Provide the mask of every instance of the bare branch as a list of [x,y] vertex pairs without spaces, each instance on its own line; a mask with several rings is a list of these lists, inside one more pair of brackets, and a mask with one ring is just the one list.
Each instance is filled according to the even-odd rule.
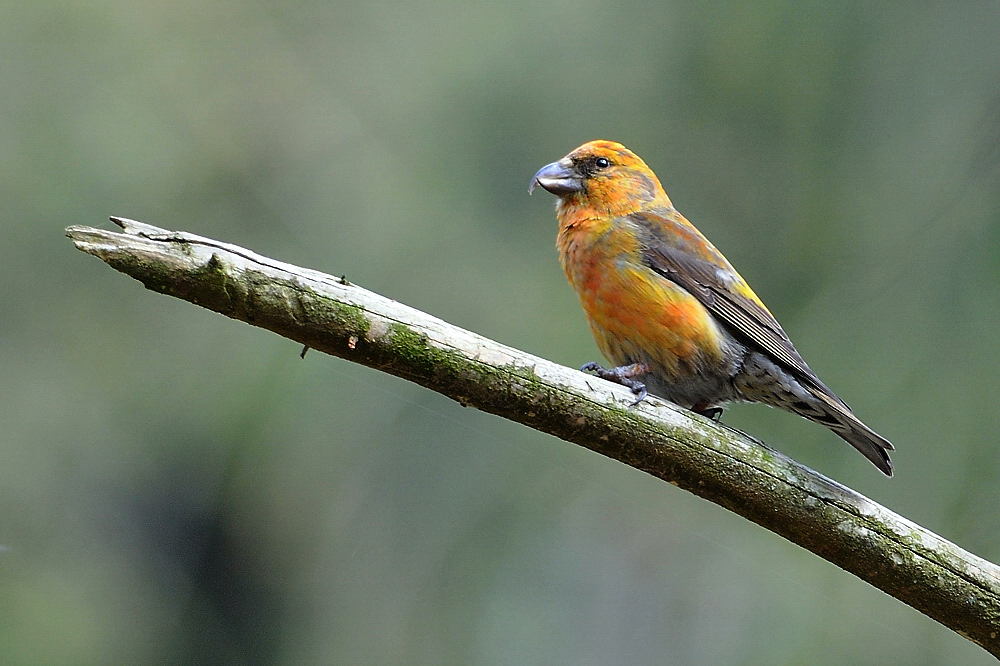
[[142,282],[147,288],[190,301],[230,317],[261,327],[313,348],[411,380],[470,406],[508,418],[603,454],[706,498],[804,547],[897,598],[1000,656],[1000,569],[859,494],[734,431],[652,397],[631,409],[632,395],[627,389],[513,349],[331,276],[270,259],[229,244],[114,217],[123,233],[76,226],[66,231],[77,247]]

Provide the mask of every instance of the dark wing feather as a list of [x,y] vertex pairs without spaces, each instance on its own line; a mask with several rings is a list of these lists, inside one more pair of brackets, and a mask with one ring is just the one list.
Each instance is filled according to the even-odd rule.
[[806,417],[826,425],[857,449],[887,475],[892,476],[892,464],[886,451],[894,449],[891,443],[870,429],[854,416],[849,407],[818,379],[795,349],[787,335],[771,314],[757,302],[738,291],[737,285],[745,286],[722,256],[708,245],[709,259],[700,257],[706,252],[703,237],[691,228],[672,218],[677,212],[665,208],[662,215],[657,210],[628,215],[629,220],[647,232],[643,244],[643,259],[645,264],[659,275],[683,288],[693,296],[739,340],[781,364],[806,385],[813,394],[831,408],[830,415],[798,412]]
[[[644,248],[644,263],[656,273],[680,286],[690,293],[741,340],[751,344],[841,405],[844,404],[818,378],[803,360],[780,325],[768,311],[733,288],[735,281],[725,279],[720,273],[720,266],[699,257],[684,248],[684,241],[677,245],[665,241],[663,227],[678,225],[668,218],[650,213],[639,213],[629,217],[650,231],[650,241]],[[682,239],[689,233],[685,228]],[[719,262],[726,262],[720,255]]]

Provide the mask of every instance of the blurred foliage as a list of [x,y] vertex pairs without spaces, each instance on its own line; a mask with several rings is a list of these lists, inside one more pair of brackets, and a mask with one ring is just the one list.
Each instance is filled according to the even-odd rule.
[[1000,365],[1000,7],[995,3],[655,2],[154,2],[6,1],[0,7],[0,195],[5,219],[0,259],[0,415],[3,427],[0,472],[0,661],[12,664],[586,663],[769,664],[986,664],[987,653],[838,569],[713,505],[589,452],[447,401],[415,386],[315,353],[301,362],[289,341],[152,293],[72,249],[61,233],[68,224],[102,225],[111,213],[231,241],[278,258],[330,272],[527,351],[575,366],[598,357],[576,300],[556,265],[552,197],[525,195],[531,173],[591,138],[618,139],[656,169],[676,205],[722,249],[774,311],[815,370],[872,426],[897,444],[897,476],[889,481],[825,429],[759,406],[736,406],[726,420],[984,557],[1000,560],[997,370]]

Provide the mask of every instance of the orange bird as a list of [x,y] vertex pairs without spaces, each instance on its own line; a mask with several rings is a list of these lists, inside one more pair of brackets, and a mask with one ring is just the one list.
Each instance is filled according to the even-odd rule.
[[617,142],[592,141],[536,172],[528,192],[539,186],[560,198],[556,206],[559,225],[557,247],[564,272],[579,296],[599,349],[617,367],[606,369],[593,362],[581,368],[629,387],[641,402],[649,392],[704,415],[717,418],[730,401],[760,402],[789,411],[826,426],[861,452],[885,474],[892,476],[891,443],[866,426],[809,368],[772,314],[722,254],[674,207],[653,171],[636,155]]

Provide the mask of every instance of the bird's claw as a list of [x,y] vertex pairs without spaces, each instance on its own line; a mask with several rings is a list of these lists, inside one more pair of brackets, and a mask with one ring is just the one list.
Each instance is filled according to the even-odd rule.
[[700,409],[702,410],[697,409],[691,410],[715,422],[720,422],[724,409],[721,407],[710,407],[712,408]]
[[634,407],[643,401],[648,395],[645,384],[633,378],[648,372],[648,368],[642,364],[635,364],[607,369],[595,362],[588,362],[579,369],[584,372],[593,372],[600,378],[620,384],[630,389],[637,399],[629,405]]
[[625,385],[629,387],[633,394],[637,395],[636,400],[630,404],[630,408],[636,406],[642,402],[649,395],[644,384],[635,380],[628,380],[635,385]]

